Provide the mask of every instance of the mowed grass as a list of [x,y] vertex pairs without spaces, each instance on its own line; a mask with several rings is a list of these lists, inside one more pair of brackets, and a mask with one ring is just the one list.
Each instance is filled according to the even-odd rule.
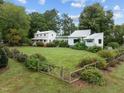
[[23,64],[16,62],[12,60],[9,60],[9,69],[1,73],[0,74],[0,93],[124,93],[124,64],[118,65],[115,69],[114,67],[113,72],[105,73],[105,75],[104,75],[107,81],[107,84],[104,86],[99,86],[84,84],[84,86],[82,87],[78,87],[78,86],[73,84],[69,84],[55,78],[45,74],[36,72],[32,72],[26,68],[25,67]]
[[73,70],[76,69],[77,65],[82,61],[80,60],[86,57],[93,57],[97,56],[99,60],[100,59],[103,59],[94,53],[86,52],[88,51],[75,50],[68,48],[49,48],[33,47],[16,47],[16,48],[25,53],[29,55],[37,53],[41,54],[46,57],[49,63],[52,64],[57,65],[55,66],[60,66],[60,67],[62,66],[69,69]]

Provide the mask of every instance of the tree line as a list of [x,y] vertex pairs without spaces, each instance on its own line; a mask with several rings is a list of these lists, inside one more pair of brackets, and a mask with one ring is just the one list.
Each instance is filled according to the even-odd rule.
[[121,45],[123,41],[124,29],[124,25],[115,25],[114,22],[113,17],[113,13],[111,10],[105,11],[103,7],[98,3],[96,3],[90,6],[85,7],[83,11],[81,13],[79,19],[79,24],[80,25],[76,26],[71,18],[68,14],[63,14],[60,16],[58,11],[55,9],[48,10],[43,13],[34,12],[29,14],[26,13],[24,7],[15,5],[11,3],[5,2],[2,0],[0,0],[0,39],[5,41],[3,42],[6,43],[10,45],[21,45],[21,44],[29,42],[30,39],[33,38],[35,32],[38,30],[42,31],[53,30],[59,34],[64,35],[68,35],[74,31],[74,30],[78,29],[82,30],[83,29],[91,29],[92,31],[92,33],[99,32],[104,32],[105,36],[105,42],[106,46],[109,42],[119,42]]

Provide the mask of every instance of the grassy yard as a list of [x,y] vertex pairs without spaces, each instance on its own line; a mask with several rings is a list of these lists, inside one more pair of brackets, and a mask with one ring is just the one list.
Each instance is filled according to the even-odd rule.
[[[85,57],[88,57],[99,56],[97,55],[96,54],[85,51],[75,50],[67,48],[49,48],[33,47],[18,47],[16,48],[23,52],[29,55],[36,53],[39,53],[46,57],[49,63],[52,64],[59,66],[63,66],[63,67],[71,69],[75,69],[78,64],[81,60],[82,59]],[[100,57],[97,58],[101,59]]]
[[99,87],[101,86],[93,86],[86,84],[82,87],[81,88],[74,85],[68,84],[62,81],[47,75],[40,73],[36,72],[32,72],[28,70],[21,64],[12,60],[9,60],[9,69],[4,72],[0,73],[0,93],[124,93],[124,72],[124,64],[120,65],[113,69],[113,72],[109,73],[106,73],[105,76],[107,80],[107,85],[105,86]]

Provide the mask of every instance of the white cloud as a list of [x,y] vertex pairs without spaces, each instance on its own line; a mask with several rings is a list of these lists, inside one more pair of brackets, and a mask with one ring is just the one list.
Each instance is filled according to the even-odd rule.
[[47,0],[39,0],[39,4],[44,5],[46,1]]
[[82,7],[81,3],[76,2],[78,3],[76,3],[72,2],[71,5],[72,7],[81,8]]
[[117,11],[121,10],[119,5],[116,5],[114,8],[115,11]]
[[26,4],[27,2],[27,0],[17,0],[21,3]]
[[104,3],[107,1],[105,0],[100,1],[103,3]]
[[115,20],[120,19],[124,17],[123,12],[123,10],[119,7],[121,6],[117,5],[113,8],[113,13],[114,17],[113,17]]
[[27,9],[25,10],[27,14],[34,12],[38,12],[34,9]]
[[70,5],[73,7],[80,8],[85,6],[86,5],[86,1],[88,0],[62,0],[62,3],[72,2],[71,3]]
[[81,15],[72,15],[68,16],[71,17],[76,26],[79,24],[79,16]]
[[79,19],[79,15],[70,15],[70,17],[74,20],[78,20]]

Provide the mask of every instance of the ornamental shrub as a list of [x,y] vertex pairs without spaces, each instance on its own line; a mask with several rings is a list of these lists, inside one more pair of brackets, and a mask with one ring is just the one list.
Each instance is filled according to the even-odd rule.
[[59,42],[59,47],[69,47],[68,42],[63,40]]
[[112,47],[114,49],[119,48],[119,43],[117,42],[110,42],[110,44],[109,42],[107,46]]
[[35,44],[39,47],[44,47],[44,43],[42,42],[38,42]]
[[87,45],[86,47],[85,43],[77,43],[71,48],[79,50],[83,50],[87,49]]
[[102,48],[97,46],[92,46],[94,47],[88,47],[87,50],[91,52],[95,53],[101,50],[102,50]]
[[47,47],[56,47],[55,43],[53,42],[49,42],[51,43],[47,43],[46,46]]
[[5,47],[0,47],[0,68],[5,67],[8,65],[8,57],[6,52],[4,48]]
[[79,64],[80,67],[84,67],[86,65],[91,64],[97,62],[98,62],[96,65],[96,67],[100,69],[104,69],[107,65],[106,61],[103,59],[102,58],[93,56],[94,57],[87,57],[83,58]]
[[37,71],[39,69],[46,72],[48,71],[48,67],[46,58],[43,56],[39,54],[34,54],[30,56],[26,62],[25,66],[26,64],[26,68],[27,66],[30,70],[31,69],[35,71]]
[[17,49],[13,49],[11,50],[12,54],[12,58],[18,61],[19,62],[26,62],[28,57],[26,54],[22,53],[18,50]]
[[98,52],[98,56],[99,55],[104,58],[108,59],[109,58],[113,58],[118,55],[118,52],[115,50],[102,50]]
[[92,67],[88,67],[90,68],[86,68],[86,69],[82,71],[81,75],[81,79],[89,83],[99,85],[104,85],[105,83],[105,81],[101,72],[99,71],[101,70],[97,70],[99,69]]

